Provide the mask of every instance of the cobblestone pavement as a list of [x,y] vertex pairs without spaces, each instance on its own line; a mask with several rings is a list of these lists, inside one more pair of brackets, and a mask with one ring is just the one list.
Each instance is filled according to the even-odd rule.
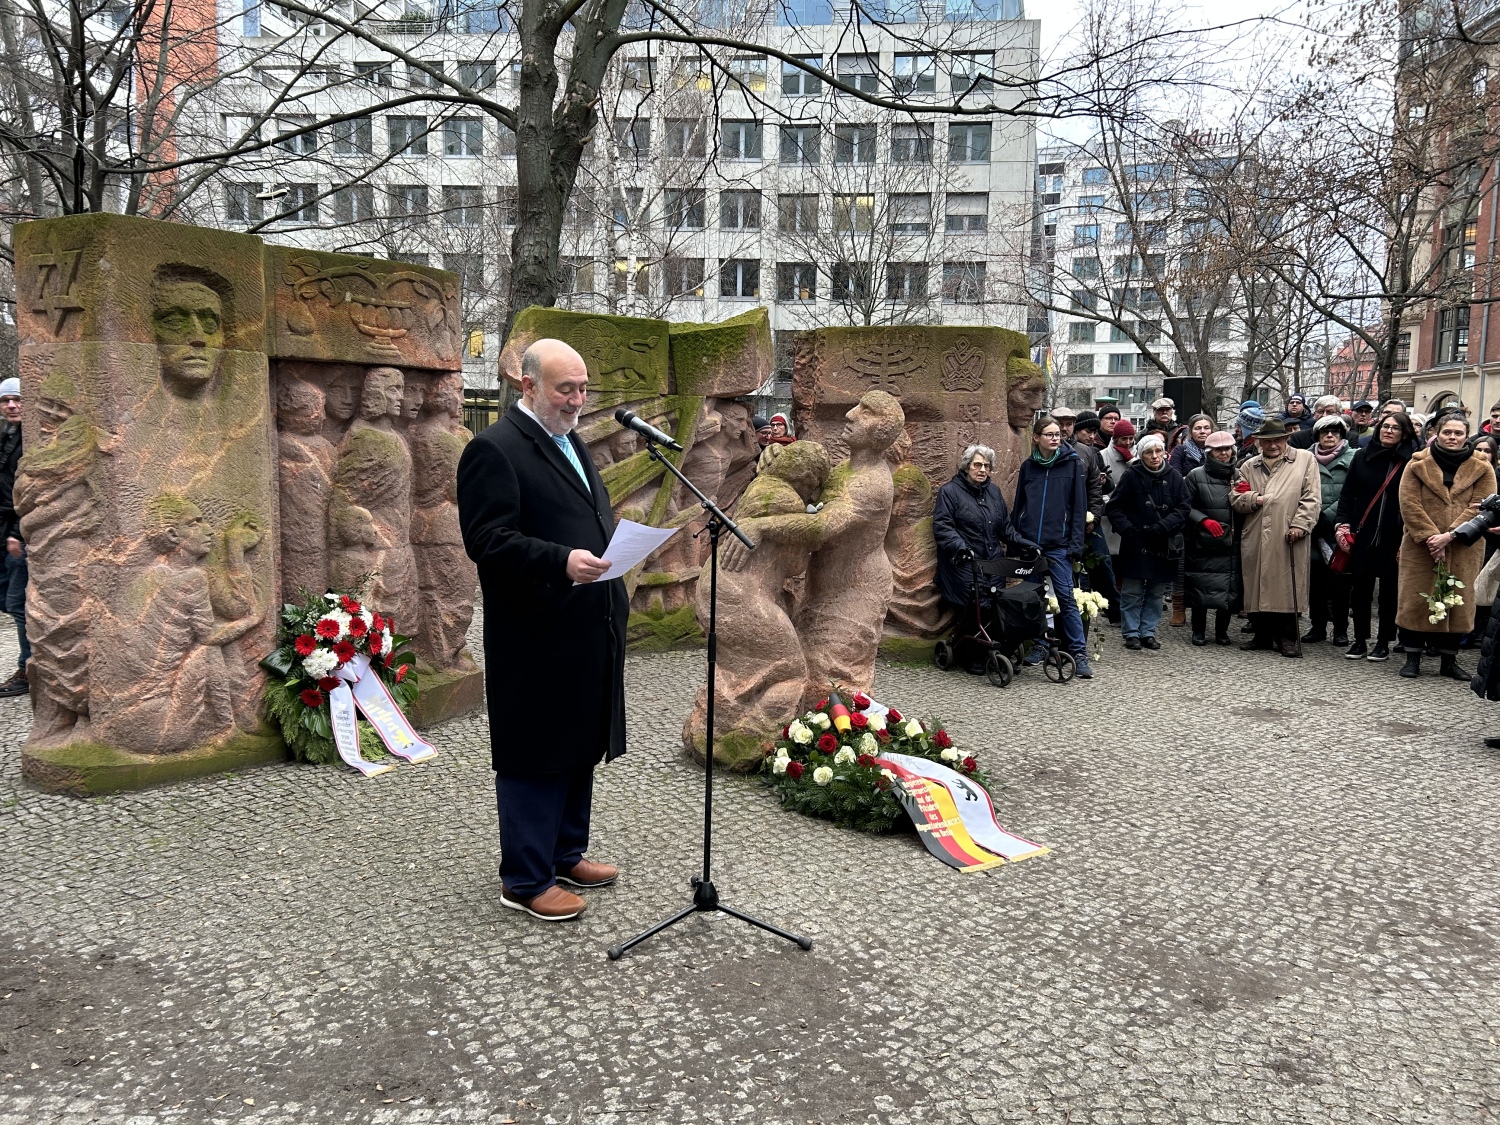
[[[1500,1106],[1500,755],[1481,746],[1500,714],[1451,680],[1400,681],[1396,665],[1346,661],[1325,644],[1301,661],[1188,645],[1185,630],[1166,630],[1162,652],[1124,653],[1111,632],[1094,681],[1056,687],[1029,671],[1003,692],[965,674],[883,665],[876,695],[920,714],[939,715],[990,763],[1003,822],[1055,851],[978,876],[949,873],[908,836],[865,838],[781,811],[753,779],[720,785],[714,875],[726,902],[814,936],[810,953],[720,915],[695,917],[612,964],[604,948],[685,904],[699,846],[701,777],[676,748],[702,658],[693,652],[631,659],[631,754],[598,775],[593,853],[626,870],[578,924],[549,927],[500,908],[486,722],[464,718],[437,730],[438,760],[368,781],[342,769],[283,766],[89,802],[41,795],[20,786],[17,755],[29,716],[25,701],[0,701],[0,944],[0,1124],[237,1122],[812,1123],[1495,1122]],[[517,717],[508,738],[566,737],[566,707]]]

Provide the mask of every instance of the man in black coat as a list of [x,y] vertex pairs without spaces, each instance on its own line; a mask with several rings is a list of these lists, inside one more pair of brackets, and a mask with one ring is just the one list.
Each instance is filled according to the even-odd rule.
[[14,620],[19,643],[18,667],[11,677],[0,684],[0,698],[28,694],[29,688],[26,667],[30,653],[26,630],[25,601],[28,572],[24,540],[13,502],[13,487],[23,449],[21,415],[20,381],[16,376],[0,381],[0,541],[5,551],[0,560],[0,605]]
[[557,883],[585,888],[609,885],[618,874],[615,867],[586,860],[594,767],[625,752],[623,669],[628,600],[622,578],[595,581],[610,568],[603,556],[615,528],[608,492],[574,428],[586,398],[588,373],[580,355],[562,341],[545,339],[531,344],[522,358],[522,400],[467,445],[458,466],[458,505],[465,548],[476,564],[483,593],[487,697],[501,845],[502,904],[552,922],[581,915],[586,902]]

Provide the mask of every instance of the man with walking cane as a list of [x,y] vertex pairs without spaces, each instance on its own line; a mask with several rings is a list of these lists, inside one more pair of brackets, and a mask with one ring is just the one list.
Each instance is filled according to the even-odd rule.
[[1244,517],[1241,540],[1244,605],[1254,627],[1253,637],[1241,646],[1245,650],[1278,648],[1284,657],[1301,657],[1298,616],[1307,609],[1311,536],[1320,511],[1321,491],[1317,462],[1310,452],[1289,447],[1290,432],[1280,419],[1271,419],[1256,434],[1257,453],[1243,463],[1230,495],[1231,507]]

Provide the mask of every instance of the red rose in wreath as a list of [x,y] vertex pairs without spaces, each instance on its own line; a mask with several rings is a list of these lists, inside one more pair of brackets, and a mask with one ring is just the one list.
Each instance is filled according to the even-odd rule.
[[866,768],[872,768],[875,764],[875,759],[872,755],[866,754],[858,755],[857,761],[857,765]]
[[827,696],[818,702],[815,709],[820,711],[826,708],[829,702]]
[[946,749],[952,747],[952,742],[951,737],[941,728],[934,734],[934,743],[940,749]]
[[804,770],[803,764],[797,761],[790,761],[786,770],[786,775],[793,780],[798,780],[802,777]]
[[295,652],[301,657],[305,657],[309,655],[316,649],[317,645],[316,639],[312,635],[306,634],[301,634],[295,638],[293,643]]
[[889,742],[891,739],[891,734],[887,729],[883,729],[875,732],[877,740],[883,743]]
[[973,773],[977,768],[978,762],[972,755],[964,758],[961,764],[963,769],[967,773]]
[[830,733],[824,733],[817,741],[817,749],[827,754],[833,753],[837,748],[837,739]]
[[781,734],[782,739],[789,739],[789,725],[783,727]]
[[852,698],[852,702],[855,707],[860,710],[865,710],[871,705],[871,698],[862,692],[856,692]]
[[333,652],[341,664],[346,663],[356,655],[356,649],[352,642],[348,640],[342,640],[333,646]]
[[300,694],[301,703],[310,708],[317,708],[323,706],[324,702],[324,697],[322,693],[316,689],[305,689]]
[[869,721],[867,716],[859,712],[851,713],[850,719],[851,724],[855,729],[862,730],[867,729]]
[[896,723],[903,721],[903,717],[901,713],[894,708],[888,709],[887,717],[888,721]]

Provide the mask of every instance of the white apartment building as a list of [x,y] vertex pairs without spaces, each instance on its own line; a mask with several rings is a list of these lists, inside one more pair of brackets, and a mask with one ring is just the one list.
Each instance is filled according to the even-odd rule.
[[[1218,393],[1220,414],[1239,398],[1246,363],[1255,364],[1244,292],[1200,267],[1197,260],[1219,223],[1205,179],[1225,170],[1211,146],[1195,145],[1191,159],[1169,138],[1149,153],[1102,156],[1100,144],[1048,146],[1039,151],[1036,175],[1037,213],[1033,228],[1032,261],[1037,307],[1046,311],[1057,402],[1080,409],[1113,399],[1125,415],[1139,420],[1149,415],[1148,404],[1162,392],[1164,377],[1185,373],[1181,349],[1195,345],[1203,366],[1205,405]],[[1184,334],[1194,342],[1172,343],[1167,304]]]
[[[764,304],[778,332],[833,324],[948,323],[1025,327],[1025,304],[1014,264],[1023,260],[1036,153],[1031,119],[997,114],[954,117],[877,109],[763,53],[714,51],[711,62],[693,48],[640,44],[617,55],[563,233],[561,307],[709,322]],[[196,220],[254,229],[277,242],[402,258],[452,269],[463,277],[471,346],[470,385],[494,387],[500,309],[514,221],[515,137],[487,114],[414,101],[284,141],[223,173]],[[821,0],[800,0],[761,19],[740,12],[727,34],[807,59],[863,90],[915,102],[1013,105],[1038,67],[1038,23],[1024,19],[1019,0],[999,0],[998,7],[925,8],[900,25],[859,24]],[[225,21],[240,36],[227,41],[216,129],[231,142],[270,108],[273,130],[433,86],[424,70],[314,26],[295,27],[271,7],[256,5]],[[376,10],[363,21],[423,62],[513,105],[519,80],[518,42],[495,7],[433,10],[407,0],[399,13]]]

